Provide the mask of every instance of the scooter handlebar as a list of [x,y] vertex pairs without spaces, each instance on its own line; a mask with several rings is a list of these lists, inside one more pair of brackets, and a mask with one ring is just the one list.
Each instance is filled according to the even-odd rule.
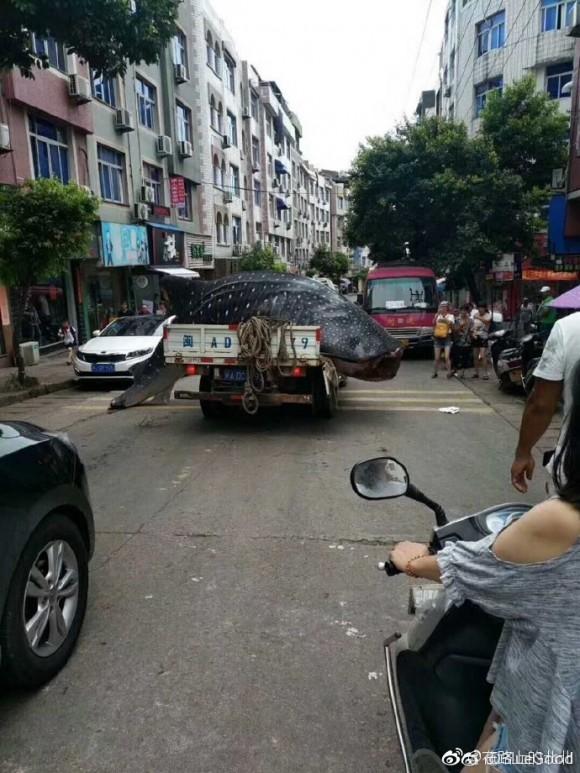
[[401,572],[395,565],[392,561],[389,560],[385,562],[379,562],[377,567],[380,571],[384,571],[389,576],[394,576],[401,573]]

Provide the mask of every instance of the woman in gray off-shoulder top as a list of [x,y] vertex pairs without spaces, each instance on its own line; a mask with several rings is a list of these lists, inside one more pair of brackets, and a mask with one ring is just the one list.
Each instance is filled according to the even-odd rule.
[[[484,729],[479,747],[481,751],[509,752],[503,758],[517,761],[508,764],[497,764],[495,768],[503,773],[554,773],[580,771],[580,364],[573,377],[573,403],[565,438],[555,463],[556,497],[541,503],[502,531],[477,542],[458,542],[447,546],[435,556],[429,555],[425,546],[406,542],[396,546],[391,557],[399,569],[411,575],[443,582],[450,603],[458,605],[469,599],[489,613],[506,620],[488,677],[494,685],[491,697],[494,714]],[[471,771],[490,771],[483,758],[479,766],[465,769]],[[523,762],[530,753],[536,754],[531,765]]]

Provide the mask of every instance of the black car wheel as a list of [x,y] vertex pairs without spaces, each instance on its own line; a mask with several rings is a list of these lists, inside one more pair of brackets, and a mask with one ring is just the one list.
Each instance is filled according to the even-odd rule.
[[70,519],[60,513],[47,517],[32,534],[21,556],[10,585],[3,617],[0,626],[0,645],[1,651],[0,680],[8,684],[28,688],[38,687],[49,680],[64,666],[75,647],[86,611],[88,587],[88,557],[86,545],[78,528]]

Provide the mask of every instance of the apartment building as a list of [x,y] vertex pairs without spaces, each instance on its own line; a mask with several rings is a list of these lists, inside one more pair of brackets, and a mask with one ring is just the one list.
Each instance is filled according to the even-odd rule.
[[438,110],[443,116],[465,122],[471,134],[478,132],[480,124],[480,116],[489,94],[530,74],[536,81],[538,90],[546,91],[567,114],[570,110],[570,83],[573,71],[574,43],[568,35],[577,15],[577,3],[572,0],[450,0],[445,17],[444,34],[440,57],[440,85]]
[[322,173],[327,180],[330,180],[331,185],[330,198],[330,248],[332,252],[338,252],[350,256],[351,252],[348,247],[346,236],[346,220],[350,206],[349,177],[347,173],[323,169]]

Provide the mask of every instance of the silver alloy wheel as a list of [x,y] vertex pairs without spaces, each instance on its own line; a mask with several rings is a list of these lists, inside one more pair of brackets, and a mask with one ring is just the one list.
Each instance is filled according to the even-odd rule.
[[23,622],[28,643],[34,653],[40,657],[47,657],[55,653],[66,639],[75,618],[79,596],[79,575],[77,558],[70,544],[63,540],[55,540],[48,543],[38,554],[29,573],[23,601]]

